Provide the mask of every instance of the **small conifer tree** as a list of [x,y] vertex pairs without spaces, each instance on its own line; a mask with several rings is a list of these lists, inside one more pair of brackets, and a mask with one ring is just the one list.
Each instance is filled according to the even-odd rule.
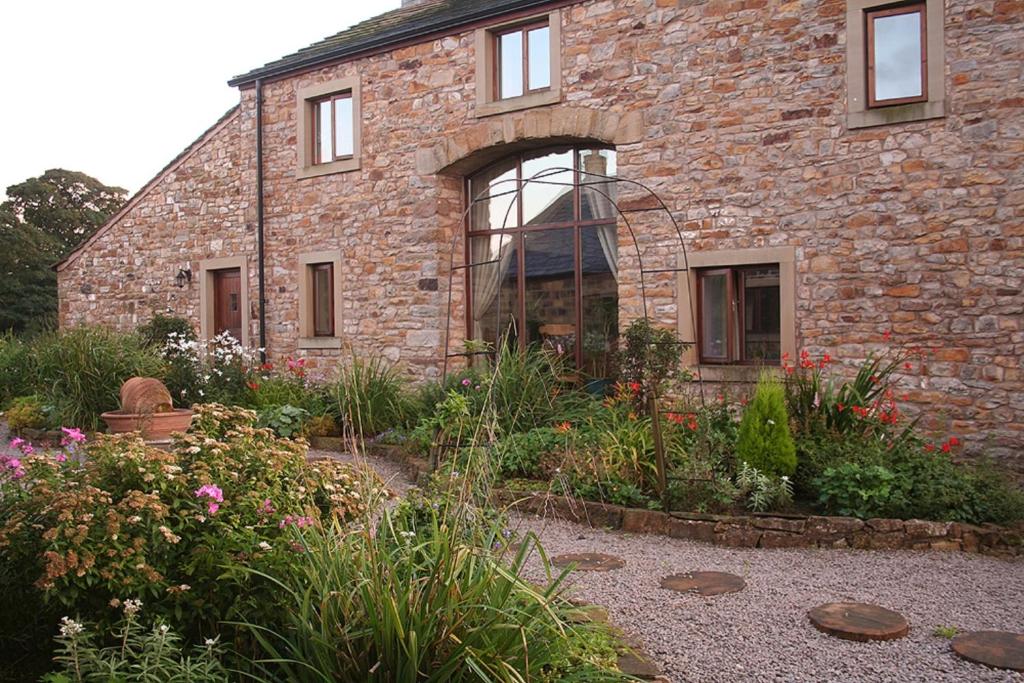
[[766,370],[760,375],[753,399],[746,408],[740,424],[737,445],[738,460],[764,473],[779,476],[792,476],[796,469],[797,462],[795,445],[790,432],[783,386]]

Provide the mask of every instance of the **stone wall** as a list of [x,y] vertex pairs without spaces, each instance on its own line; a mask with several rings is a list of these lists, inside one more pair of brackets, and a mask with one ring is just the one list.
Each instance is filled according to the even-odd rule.
[[959,551],[1012,557],[1024,554],[1024,529],[1013,529],[990,524],[979,525],[918,520],[878,519],[862,520],[850,517],[753,515],[749,516],[666,513],[570,499],[549,494],[498,491],[494,494],[498,500],[523,512],[546,515],[603,528],[609,528],[635,533],[655,534],[733,547]]
[[[470,30],[268,83],[264,87],[268,347],[274,359],[297,353],[298,253],[330,249],[342,251],[343,337],[358,352],[379,351],[421,378],[440,374],[452,238],[462,231],[463,174],[515,147],[541,144],[545,138],[586,139],[616,145],[619,175],[650,184],[681,222],[689,250],[711,250],[790,245],[797,253],[797,343],[815,352],[826,351],[849,367],[880,346],[889,329],[898,342],[935,350],[929,360],[905,373],[906,400],[925,414],[927,426],[1024,467],[1017,454],[1024,440],[1024,332],[1021,327],[1024,310],[1024,15],[1013,0],[946,2],[946,117],[859,130],[846,130],[845,2],[841,0],[587,1],[562,8],[562,104],[476,119],[474,34]],[[128,325],[159,307],[194,315],[196,288],[172,297],[167,259],[252,248],[254,90],[242,90],[239,118],[165,180],[61,274],[61,321],[106,320]],[[296,93],[301,87],[358,74],[362,91],[362,157],[358,171],[297,180]],[[634,227],[649,268],[674,266],[680,248],[663,216],[634,213]],[[625,229],[620,225],[620,292],[624,324],[640,310],[635,262]],[[667,275],[647,282],[652,314],[667,325],[677,324],[676,279]],[[461,279],[455,278],[452,340],[465,337]],[[328,367],[342,351],[303,352]],[[623,205],[647,201],[622,187]]]

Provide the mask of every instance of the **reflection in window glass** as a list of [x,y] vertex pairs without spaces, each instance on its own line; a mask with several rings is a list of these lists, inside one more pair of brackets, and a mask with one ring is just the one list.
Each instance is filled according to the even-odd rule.
[[550,87],[551,62],[550,57],[550,30],[547,26],[528,31],[528,38],[529,90],[536,90]]
[[703,329],[701,350],[704,357],[711,359],[724,359],[728,357],[728,330],[727,317],[729,309],[728,280],[729,274],[725,272],[719,273],[708,273],[702,276],[701,297],[702,324]]
[[314,281],[313,294],[314,324],[314,336],[334,336],[333,307],[333,264],[321,264],[313,267],[313,277]]
[[470,185],[470,197],[474,202],[470,215],[470,230],[495,230],[518,227],[518,198],[517,193],[518,183],[515,160],[510,160],[490,167],[472,178]]
[[318,163],[328,162],[333,160],[332,140],[331,103],[329,100],[317,104],[317,159]]
[[616,176],[615,150],[594,149],[581,151],[579,164],[581,189],[580,211],[582,220],[607,219],[614,222],[617,214],[615,203],[617,195],[617,183],[606,178]]
[[743,361],[779,361],[781,352],[780,319],[780,282],[778,266],[762,266],[741,271],[744,309],[743,314]]
[[[573,151],[567,150],[549,153],[542,156],[524,160],[522,166],[523,189],[522,193],[524,225],[566,223],[574,220],[573,191],[574,187],[573,164]],[[556,172],[555,169],[569,169]]]
[[576,335],[576,299],[574,242],[572,229],[555,229],[524,233],[523,237],[525,245],[525,275],[524,282],[527,344],[539,346],[559,356],[568,368],[575,367]]
[[499,98],[503,99],[524,95],[523,50],[523,35],[521,31],[499,35],[499,59],[500,71]]
[[612,248],[616,235],[614,223],[609,226],[594,226],[581,228],[581,247],[582,287],[581,299],[583,332],[582,345],[582,369],[587,380],[605,380],[612,376],[619,332],[618,318],[617,247]]
[[353,114],[351,97],[335,99],[334,133],[335,137],[335,153],[338,157],[353,156]]
[[872,17],[873,27],[874,83],[875,100],[879,101],[921,96],[923,93],[921,15],[920,11],[901,14]]

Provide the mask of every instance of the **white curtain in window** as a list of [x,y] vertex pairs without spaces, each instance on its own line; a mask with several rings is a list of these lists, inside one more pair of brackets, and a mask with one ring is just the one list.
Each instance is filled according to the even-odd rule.
[[471,268],[472,313],[474,324],[474,336],[479,340],[482,336],[482,319],[488,314],[500,291],[502,283],[508,272],[514,250],[511,236],[494,234],[488,237],[474,237],[471,241],[470,255],[472,267]]
[[607,166],[605,158],[597,151],[593,151],[583,158],[583,167],[580,180],[583,199],[589,206],[587,218],[600,219],[610,219],[610,223],[598,227],[597,231],[602,250],[611,273],[617,279],[618,271],[617,267],[618,255],[617,213],[614,202],[617,184],[602,177],[607,174]]

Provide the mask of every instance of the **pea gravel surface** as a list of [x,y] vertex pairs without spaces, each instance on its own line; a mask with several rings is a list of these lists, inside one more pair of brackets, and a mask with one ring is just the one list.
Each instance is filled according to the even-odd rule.
[[[937,626],[954,626],[961,630],[1005,630],[1024,633],[1024,562],[969,554],[935,552],[724,548],[671,538],[608,531],[557,520],[517,515],[511,521],[521,534],[531,530],[538,534],[547,555],[595,551],[624,558],[626,567],[611,572],[574,572],[569,578],[570,596],[607,607],[612,623],[638,638],[671,681],[708,683],[755,682],[1024,682],[1024,674],[991,669],[961,659],[952,653],[948,639],[932,635]],[[821,603],[841,601],[871,602],[895,610],[908,620],[911,630],[906,639],[864,643],[841,640],[815,630],[805,613]],[[728,572],[744,576],[747,586],[742,592],[707,598],[659,588],[660,579],[670,574],[698,570]],[[530,570],[538,580],[542,575],[539,557],[533,557]]]

